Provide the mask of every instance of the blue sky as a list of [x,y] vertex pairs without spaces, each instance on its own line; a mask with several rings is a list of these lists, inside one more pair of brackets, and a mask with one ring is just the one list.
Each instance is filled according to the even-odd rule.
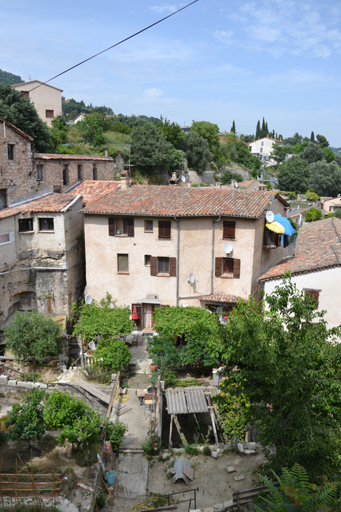
[[[341,3],[332,0],[327,2],[278,0],[267,1],[199,0],[196,4],[148,31],[57,79],[50,84],[62,88],[65,96],[97,105],[109,105],[116,112],[127,114],[142,114],[165,117],[180,124],[191,124],[192,120],[206,120],[216,123],[222,131],[229,130],[235,119],[237,132],[246,134],[254,133],[257,120],[265,117],[270,128],[287,137],[296,132],[310,136],[311,131],[325,135],[333,146],[341,146],[340,120],[341,116],[340,82],[341,74]],[[47,80],[59,72],[145,27],[186,4],[153,0],[97,1],[80,0],[52,2],[39,0],[11,2],[0,0],[1,25],[0,36],[0,68],[18,74],[25,80],[32,79]]]

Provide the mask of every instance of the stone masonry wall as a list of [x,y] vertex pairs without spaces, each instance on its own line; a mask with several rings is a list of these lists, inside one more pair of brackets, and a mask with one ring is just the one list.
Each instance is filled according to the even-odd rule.
[[[55,192],[64,192],[79,181],[78,176],[78,165],[82,166],[82,180],[94,180],[93,170],[95,166],[97,169],[97,179],[105,181],[108,180],[114,180],[114,160],[92,160],[90,156],[88,160],[71,160],[63,159],[57,160],[53,159],[49,160],[34,158],[34,165],[44,165],[44,170],[43,175],[44,179],[44,183],[48,183],[52,184]],[[63,186],[63,172],[65,165],[68,165],[69,177],[68,184]]]

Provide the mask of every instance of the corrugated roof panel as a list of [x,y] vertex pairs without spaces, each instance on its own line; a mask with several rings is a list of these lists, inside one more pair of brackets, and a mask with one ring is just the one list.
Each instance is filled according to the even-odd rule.
[[171,389],[166,390],[167,409],[169,414],[187,414],[188,411],[186,402],[184,390],[179,388]]
[[202,388],[186,388],[185,393],[188,410],[189,413],[193,413],[208,412],[208,408],[206,398],[204,392]]

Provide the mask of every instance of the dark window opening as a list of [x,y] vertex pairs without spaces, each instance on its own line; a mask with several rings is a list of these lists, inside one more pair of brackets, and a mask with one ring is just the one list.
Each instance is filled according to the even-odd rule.
[[1,189],[0,192],[0,209],[6,208],[7,206],[7,190],[5,189]]
[[151,255],[145,255],[144,260],[145,260],[144,264],[146,265],[144,266],[150,266],[150,263]]
[[83,167],[82,165],[78,165],[77,168],[78,181],[84,180],[83,179]]
[[54,219],[52,218],[39,218],[39,231],[53,231],[54,229]]
[[46,110],[46,118],[52,118],[53,120],[54,116],[54,110]]
[[281,239],[282,235],[274,232],[270,230],[267,228],[265,228],[263,246],[267,248],[276,248],[280,246],[281,244]]
[[158,257],[157,261],[158,263],[158,274],[169,274],[169,258],[167,257]]
[[63,185],[68,185],[69,183],[69,165],[65,165],[63,171]]
[[14,160],[15,149],[15,145],[13,144],[9,144],[7,145],[8,153],[8,160]]
[[44,166],[42,165],[37,165],[36,168],[36,178],[38,181],[42,181],[44,177],[43,176],[43,172]]
[[93,166],[93,180],[98,180],[98,174],[97,167],[95,166]]
[[29,91],[20,91],[23,96],[28,98],[29,96]]
[[32,232],[33,230],[33,220],[32,218],[28,218],[26,219],[19,219],[19,232]]
[[233,273],[234,269],[234,259],[228,258],[223,258],[223,274]]
[[170,239],[171,237],[171,221],[159,221],[159,239]]
[[128,259],[128,254],[119,254],[117,255],[118,259],[117,260],[118,270],[119,274],[121,272],[127,273],[129,272]]

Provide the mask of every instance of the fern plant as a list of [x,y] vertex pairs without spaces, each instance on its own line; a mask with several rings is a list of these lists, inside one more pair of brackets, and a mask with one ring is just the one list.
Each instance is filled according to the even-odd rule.
[[264,512],[264,510],[268,510],[272,512],[292,512],[296,511],[315,512],[336,512],[341,511],[341,501],[338,497],[337,492],[337,485],[324,480],[323,485],[317,485],[309,482],[307,471],[299,464],[295,464],[291,469],[283,468],[281,477],[273,473],[279,485],[279,488],[266,477],[259,475],[260,480],[268,489],[267,495],[259,495],[255,501],[254,508],[254,512]]

